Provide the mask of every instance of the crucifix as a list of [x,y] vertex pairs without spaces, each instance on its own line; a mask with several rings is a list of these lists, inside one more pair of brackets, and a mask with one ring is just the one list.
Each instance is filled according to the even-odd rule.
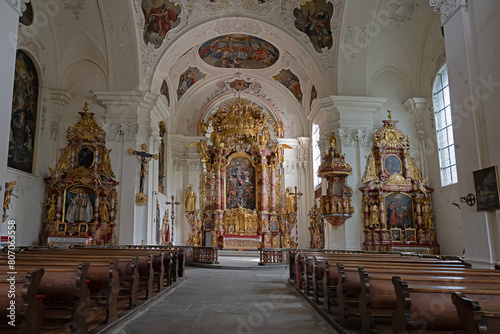
[[159,158],[158,154],[154,154],[147,153],[147,146],[144,142],[141,146],[141,151],[136,151],[131,148],[128,149],[128,153],[131,155],[135,155],[141,164],[140,177],[140,192],[136,196],[136,203],[139,205],[145,205],[147,202],[147,197],[144,193],[144,179],[146,174],[148,173],[147,168],[149,161],[152,159],[158,160]]
[[171,237],[170,239],[173,246],[173,232],[174,228],[175,210],[175,206],[173,205],[180,205],[180,202],[175,202],[175,198],[173,194],[171,197],[171,201],[168,201],[164,204],[171,205],[172,205],[171,216],[172,225],[171,232]]
[[294,209],[295,213],[297,212],[298,208],[297,199],[299,199],[299,197],[303,195],[299,190],[298,192],[298,188],[296,185],[294,188],[295,192],[291,193],[292,197],[293,195],[295,199],[294,202]]

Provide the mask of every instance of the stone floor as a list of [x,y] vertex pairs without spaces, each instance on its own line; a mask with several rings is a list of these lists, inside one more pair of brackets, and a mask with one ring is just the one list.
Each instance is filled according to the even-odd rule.
[[248,266],[245,271],[240,268],[228,269],[186,268],[186,281],[167,295],[162,296],[146,309],[133,316],[118,328],[109,332],[112,334],[146,333],[151,334],[160,333],[191,334],[197,333],[238,334],[252,334],[337,333],[303,299],[287,285],[288,270],[284,268],[256,268],[258,262],[250,258],[224,257],[221,262],[238,267]]

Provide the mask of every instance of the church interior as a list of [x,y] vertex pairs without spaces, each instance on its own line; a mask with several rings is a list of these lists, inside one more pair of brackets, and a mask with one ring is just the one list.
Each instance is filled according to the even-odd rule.
[[13,243],[17,247],[91,245],[95,246],[146,245],[189,247],[208,247],[234,251],[256,251],[260,249],[329,250],[457,256],[477,268],[493,269],[500,264],[500,207],[498,177],[500,130],[500,114],[496,109],[500,103],[500,3],[491,0],[0,0],[0,188],[4,199],[0,235],[3,248]]

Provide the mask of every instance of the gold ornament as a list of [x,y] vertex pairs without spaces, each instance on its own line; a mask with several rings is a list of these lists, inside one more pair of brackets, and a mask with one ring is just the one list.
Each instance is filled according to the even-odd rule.
[[368,158],[369,159],[365,175],[362,181],[362,183],[366,183],[371,181],[374,180],[379,180],[379,178],[377,174],[375,158],[373,151]]
[[143,192],[139,192],[136,196],[136,204],[141,205],[141,206],[146,204],[147,202],[147,194],[146,196]]

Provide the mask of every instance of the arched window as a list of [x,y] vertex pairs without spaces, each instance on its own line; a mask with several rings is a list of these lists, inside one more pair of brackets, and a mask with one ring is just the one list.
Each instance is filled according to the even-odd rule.
[[455,152],[450,101],[447,66],[445,64],[436,77],[433,92],[434,109],[436,124],[437,141],[441,174],[441,185],[444,186],[457,183],[458,181]]
[[321,184],[321,178],[317,176],[317,171],[321,163],[321,154],[319,146],[320,134],[320,129],[319,125],[313,123],[312,134],[313,158],[314,183],[315,189]]

